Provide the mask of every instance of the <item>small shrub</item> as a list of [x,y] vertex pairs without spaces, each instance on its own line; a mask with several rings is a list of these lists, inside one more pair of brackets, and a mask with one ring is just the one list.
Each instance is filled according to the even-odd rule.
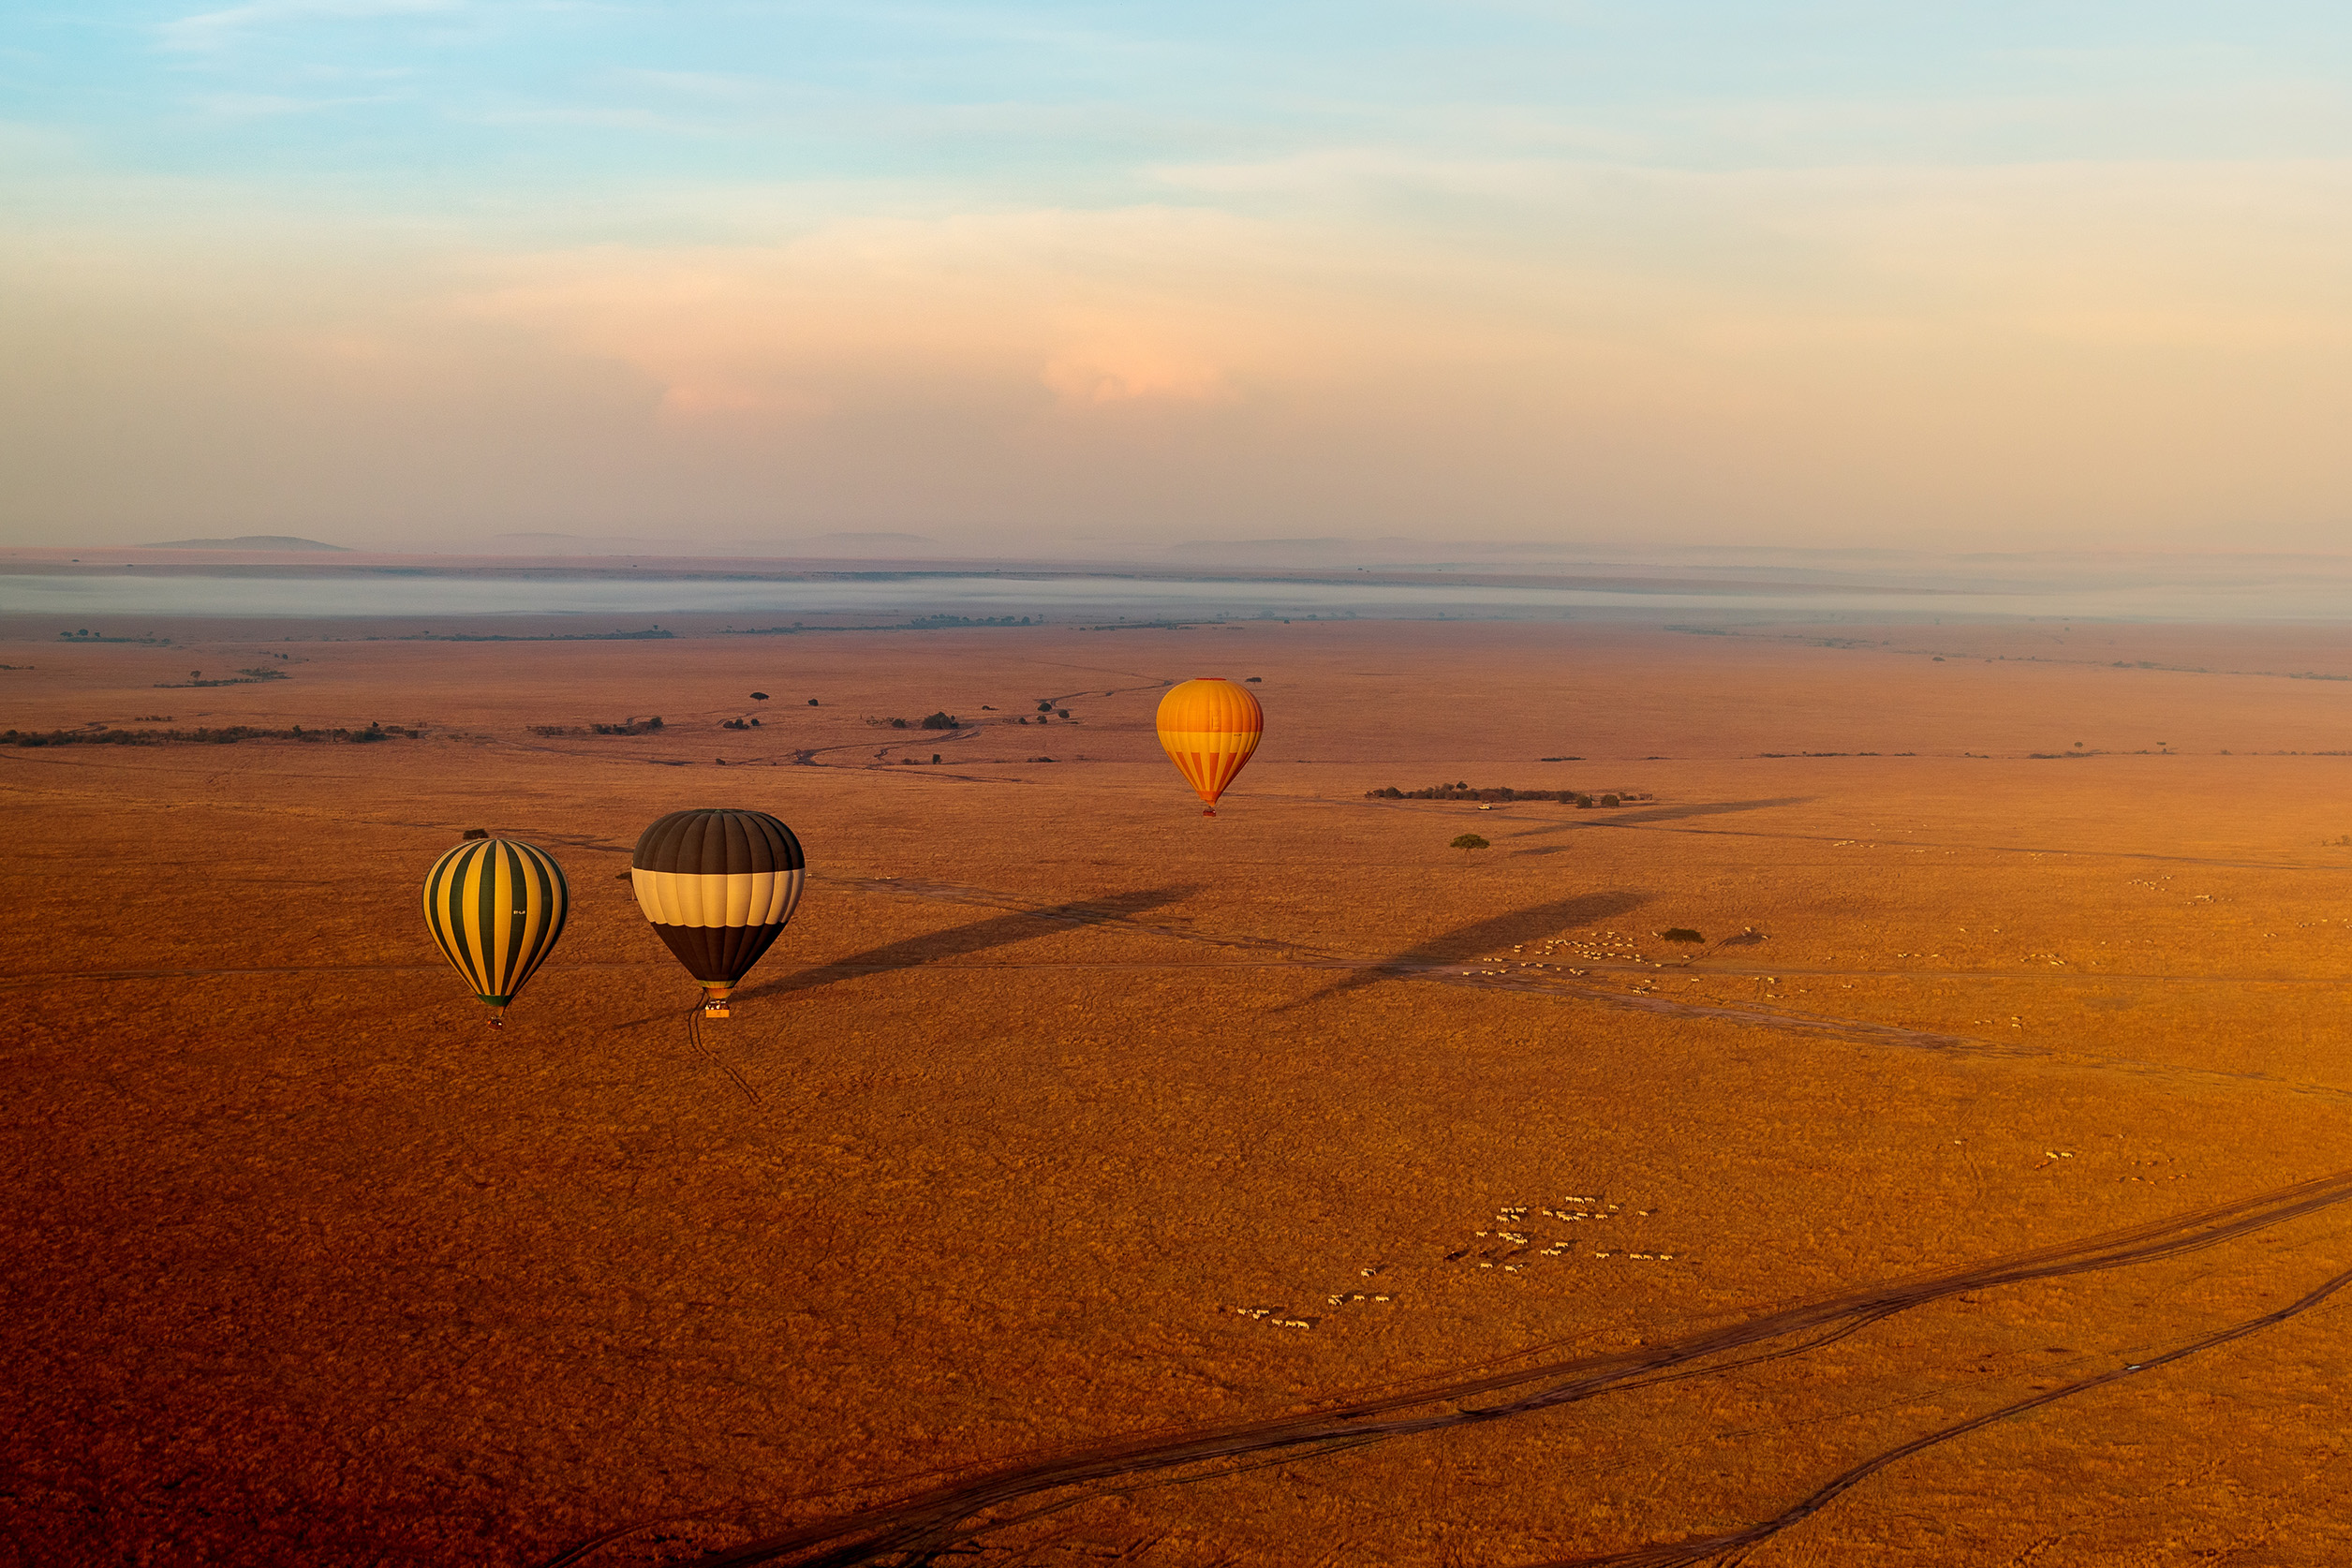
[[818,700],[814,699],[808,699],[806,705],[813,706],[817,706],[821,705]]
[[1259,676],[1253,675],[1246,678],[1247,684],[1261,684],[1263,678]]
[[893,717],[889,722],[889,727],[901,730],[910,728],[910,722],[902,717]]
[[1467,851],[1486,849],[1490,847],[1488,840],[1479,835],[1466,833],[1456,837],[1450,842],[1449,847]]
[[1671,927],[1658,934],[1666,941],[1692,943],[1703,943],[1706,939],[1701,933],[1694,929],[1684,927]]

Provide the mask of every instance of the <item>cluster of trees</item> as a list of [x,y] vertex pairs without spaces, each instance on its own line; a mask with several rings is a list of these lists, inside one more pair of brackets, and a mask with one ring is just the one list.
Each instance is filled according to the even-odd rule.
[[631,735],[663,730],[663,719],[658,716],[643,720],[633,717],[618,723],[595,723],[586,727],[554,725],[532,725],[526,727],[531,733],[549,737],[585,733]]
[[1488,803],[1521,801],[1570,804],[1586,809],[1594,806],[1612,807],[1655,798],[1647,792],[1627,791],[1605,792],[1598,795],[1571,790],[1519,790],[1497,787],[1472,787],[1464,782],[1436,785],[1409,791],[1392,787],[1367,791],[1367,798],[1400,800],[1413,799],[1467,801]]
[[756,717],[746,718],[736,717],[722,722],[721,728],[739,731],[761,727],[761,720]]
[[267,739],[318,742],[372,743],[413,733],[407,729],[372,723],[362,731],[338,727],[331,730],[306,729],[298,725],[284,729],[234,726],[188,730],[126,730],[105,728],[24,732],[11,729],[0,733],[0,744],[26,747],[85,745],[232,744],[244,740]]
[[208,688],[237,684],[252,684],[263,681],[290,679],[286,672],[268,667],[256,667],[238,671],[234,676],[205,679],[200,670],[190,670],[188,681],[184,683],[155,683],[158,688],[195,687]]
[[962,727],[962,720],[941,709],[919,720],[910,721],[900,717],[888,720],[889,727],[895,729],[918,729],[933,731],[952,731]]

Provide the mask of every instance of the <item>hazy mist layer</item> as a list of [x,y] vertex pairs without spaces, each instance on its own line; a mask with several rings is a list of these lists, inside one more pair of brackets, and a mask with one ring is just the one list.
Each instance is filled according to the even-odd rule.
[[1070,620],[1331,615],[1385,617],[1655,616],[1899,620],[2015,617],[2250,622],[2352,619],[2352,557],[1988,555],[1947,558],[1894,551],[1691,550],[1650,554],[1586,548],[1576,559],[1527,561],[1492,546],[1441,563],[1364,565],[1413,541],[1232,541],[1212,547],[1221,556],[1263,555],[1257,564],[1190,567],[1167,561],[1043,566],[944,561],[721,559],[581,553],[469,557],[195,551],[18,551],[0,555],[0,615],[58,618],[58,631],[123,629],[126,616],[472,616],[527,614],[612,617],[612,629],[641,629],[667,614],[741,615],[744,628],[789,628],[794,615],[857,616],[880,625],[922,615]]

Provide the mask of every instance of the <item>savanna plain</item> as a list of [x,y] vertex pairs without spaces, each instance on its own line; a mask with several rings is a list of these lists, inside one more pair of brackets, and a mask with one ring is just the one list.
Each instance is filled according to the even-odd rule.
[[[740,634],[682,619],[660,640],[451,642],[433,623],[159,621],[108,643],[25,618],[0,627],[0,729],[287,731],[234,743],[0,745],[7,827],[5,1398],[0,1561],[640,1564],[718,1559],[781,1536],[783,1561],[861,1561],[900,1501],[990,1472],[1043,1478],[948,1504],[946,1560],[1009,1563],[1527,1565],[1599,1559],[1782,1565],[2339,1563],[2352,1558],[2345,1472],[2352,1254],[2352,628],[1325,622]],[[806,847],[808,894],[726,1019],[688,1026],[696,989],[639,916],[625,876],[637,833],[662,812],[706,805],[774,811]],[[570,877],[570,927],[497,1031],[426,936],[417,888],[434,859],[473,827],[547,848]],[[1167,682],[1259,676],[1266,741],[1210,819],[1158,751],[1151,717]],[[1595,803],[1372,796],[1442,785],[1587,792]]]

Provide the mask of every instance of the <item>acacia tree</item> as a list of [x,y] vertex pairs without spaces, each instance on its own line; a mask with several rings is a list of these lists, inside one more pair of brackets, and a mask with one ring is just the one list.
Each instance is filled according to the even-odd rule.
[[1488,840],[1478,835],[1471,833],[1465,833],[1453,839],[1449,847],[1468,851],[1490,848]]

